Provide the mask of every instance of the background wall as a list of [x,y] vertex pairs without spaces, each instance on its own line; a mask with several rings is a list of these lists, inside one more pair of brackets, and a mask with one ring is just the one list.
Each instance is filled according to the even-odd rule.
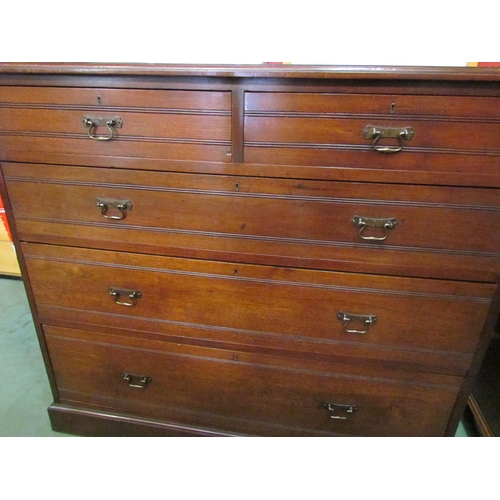
[[478,0],[469,3],[444,0],[400,0],[396,2],[386,0],[318,1],[208,0],[100,2],[91,0],[75,2],[55,0],[17,0],[1,6],[0,61],[107,62],[206,63],[260,63],[266,61],[286,61],[309,64],[438,65],[463,66],[469,61],[499,60],[498,47],[498,7],[496,2]]

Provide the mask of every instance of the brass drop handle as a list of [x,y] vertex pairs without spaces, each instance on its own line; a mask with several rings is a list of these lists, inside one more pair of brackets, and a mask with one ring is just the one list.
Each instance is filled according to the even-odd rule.
[[[326,410],[330,413],[329,417],[332,419],[347,420],[350,415],[357,411],[357,405],[341,404],[326,402],[324,402],[322,406]],[[339,415],[338,413],[342,413]]]
[[[414,135],[414,130],[412,126],[400,127],[384,127],[372,125],[366,125],[364,132],[364,137],[367,139],[374,139],[373,141],[372,148],[377,151],[383,153],[397,153],[403,149],[404,141],[410,141]],[[382,138],[396,138],[399,144],[397,147],[391,146],[382,146],[377,143]]]
[[[114,300],[117,304],[131,307],[137,305],[137,299],[142,298],[142,293],[137,290],[130,290],[118,289],[111,286],[108,291],[110,295],[114,297]],[[126,296],[129,300],[124,301],[120,300],[120,296]]]
[[[377,315],[364,315],[354,314],[342,312],[338,312],[337,316],[338,320],[343,321],[343,328],[346,333],[363,334],[367,333],[371,325],[375,324],[377,321]],[[353,322],[361,323],[365,326],[363,330],[351,328],[348,326]]]
[[[121,200],[109,199],[97,198],[95,201],[96,206],[101,209],[101,212],[104,218],[109,219],[118,220],[123,220],[126,216],[126,210],[131,210],[133,206],[131,200]],[[113,209],[119,211],[120,214],[108,215],[108,210]]]
[[134,388],[145,389],[148,384],[152,382],[152,378],[148,376],[135,375],[124,372],[123,371],[121,375],[123,380],[127,382],[130,387]]
[[[85,127],[89,129],[88,133],[90,138],[94,140],[103,141],[109,141],[114,137],[116,128],[121,128],[123,124],[123,120],[118,116],[110,118],[92,117],[84,116],[82,120]],[[102,127],[106,126],[109,131],[109,135],[102,136],[100,135],[95,135],[95,131],[97,127]]]
[[[360,216],[353,216],[352,222],[353,226],[360,227],[359,235],[363,240],[370,241],[384,241],[388,236],[388,230],[394,229],[397,223],[396,218],[376,218]],[[367,227],[374,228],[380,228],[383,232],[382,236],[371,236],[364,234]]]

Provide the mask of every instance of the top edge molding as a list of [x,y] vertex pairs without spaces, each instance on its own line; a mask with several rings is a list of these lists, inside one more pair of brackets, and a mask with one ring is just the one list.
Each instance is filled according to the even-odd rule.
[[301,78],[324,79],[397,79],[438,80],[486,81],[500,81],[500,68],[488,67],[451,67],[417,66],[345,66],[289,65],[209,65],[179,64],[152,64],[140,63],[134,64],[94,63],[0,63],[0,74],[69,75],[98,75],[109,76],[113,75],[162,76],[190,76],[236,78]]

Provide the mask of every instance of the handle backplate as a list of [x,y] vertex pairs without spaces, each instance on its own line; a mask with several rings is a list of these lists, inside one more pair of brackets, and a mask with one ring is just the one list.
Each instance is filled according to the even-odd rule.
[[[119,289],[114,287],[110,287],[108,291],[110,295],[114,297],[115,303],[125,306],[129,306],[129,307],[137,305],[137,299],[142,298],[142,293],[138,290],[131,290]],[[127,297],[127,301],[120,300],[121,295]]]
[[130,387],[134,388],[145,389],[148,384],[152,382],[152,378],[148,376],[136,375],[130,374],[123,371],[121,375],[123,380],[127,382]]
[[[355,215],[352,220],[353,227],[360,227],[359,235],[363,240],[368,241],[384,241],[388,236],[388,230],[396,228],[397,220],[394,218],[377,218],[361,216]],[[377,230],[382,230],[382,236],[378,236],[368,235],[365,232],[367,228],[374,228]]]
[[[88,133],[90,138],[94,140],[102,141],[106,141],[110,140],[114,137],[116,128],[121,128],[123,124],[122,118],[118,116],[108,118],[98,117],[94,117],[84,116],[82,119],[84,126],[89,129]],[[95,135],[95,130],[99,127],[103,127],[107,127],[109,134],[104,136],[100,135]]]
[[350,415],[357,411],[357,406],[355,405],[344,404],[340,404],[328,402],[324,402],[322,406],[326,410],[330,413],[329,417],[332,419],[341,420],[347,420]]
[[[382,153],[396,153],[402,150],[404,145],[404,141],[410,141],[415,134],[413,127],[409,126],[401,127],[389,127],[373,125],[366,125],[364,132],[364,137],[367,139],[373,139],[372,149]],[[394,138],[398,140],[398,146],[383,146],[379,144],[379,140],[383,138]]]
[[[347,313],[340,311],[337,315],[338,320],[343,321],[343,328],[346,333],[363,334],[367,333],[371,325],[374,325],[377,321],[377,316],[369,314],[362,315],[358,314]],[[364,324],[364,329],[354,329],[349,326],[352,322]]]
[[[109,219],[118,220],[122,220],[127,216],[126,211],[132,209],[132,202],[129,200],[119,200],[113,199],[97,198],[95,201],[96,206],[101,209],[101,212],[104,218]],[[109,215],[108,212],[110,210],[115,210],[115,215]]]

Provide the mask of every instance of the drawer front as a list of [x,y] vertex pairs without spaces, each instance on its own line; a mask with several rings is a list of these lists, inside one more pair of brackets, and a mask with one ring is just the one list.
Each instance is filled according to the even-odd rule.
[[149,342],[46,326],[45,332],[61,402],[89,404],[103,408],[110,407],[144,417],[161,418],[170,422],[180,421],[184,424],[228,431],[269,435],[305,435],[440,436],[444,433],[458,389],[460,378],[411,374],[386,371],[374,372],[371,377],[359,371],[345,372],[342,365],[316,363],[313,370],[308,363],[233,352],[155,342]]
[[76,321],[144,330],[217,342],[228,341],[232,343],[268,349],[281,349],[324,355],[419,364],[428,370],[434,363],[450,373],[466,368],[475,349],[494,289],[493,285],[382,277],[238,265],[39,245],[25,244],[24,249],[28,272],[39,312],[44,322]]
[[[249,117],[245,121],[245,136],[248,143],[271,144],[309,145],[318,147],[331,145],[356,149],[370,147],[375,138],[365,138],[365,129],[370,124],[381,129],[385,127],[396,129],[411,126],[414,130],[414,136],[403,143],[402,153],[407,149],[415,152],[422,150],[443,149],[452,152],[465,152],[464,147],[471,151],[500,153],[498,142],[500,131],[500,123],[457,123],[445,121],[436,122],[428,120],[419,120],[388,118],[379,120],[373,124],[364,117],[338,118],[267,117]],[[375,147],[390,147],[396,150],[400,145],[399,140],[383,141],[383,135]]]
[[231,160],[230,92],[109,90],[101,89],[47,89],[35,88],[17,89],[7,88],[0,98],[0,133],[2,144],[6,149],[23,149],[27,151],[56,152],[118,156],[132,156],[169,158],[202,159],[227,162]]
[[[245,158],[246,162],[369,168],[391,168],[420,171],[461,171],[468,166],[478,168],[478,161],[485,163],[483,173],[489,172],[500,155],[498,136],[500,132],[500,98],[418,96],[404,95],[295,94],[247,93],[245,97]],[[399,139],[397,130],[410,128],[411,132],[403,140]],[[388,149],[393,152],[401,148],[397,154],[382,154]],[[369,134],[373,127],[381,134]]]
[[87,246],[157,253],[167,248],[213,253],[227,252],[226,260],[235,260],[234,254],[254,262],[284,263],[285,259],[301,259],[303,267],[321,267],[332,270],[339,263],[358,266],[365,260],[364,271],[379,272],[384,265],[386,274],[482,279],[481,273],[490,273],[492,281],[499,270],[500,237],[491,229],[500,225],[500,195],[495,191],[482,189],[397,186],[373,184],[301,181],[221,176],[197,175],[40,165],[5,164],[3,168],[21,239],[46,242],[70,242]]
[[389,115],[394,117],[429,116],[437,118],[487,118],[500,119],[500,98],[492,97],[443,96],[427,95],[381,94],[315,93],[272,92],[246,92],[245,97],[245,112],[250,113],[280,112],[291,113],[310,113],[336,115]]
[[120,108],[136,108],[199,111],[197,110],[227,111],[231,109],[231,98],[229,92],[216,91],[131,89],[93,88],[82,88],[20,87],[3,86],[0,99],[2,107],[12,106],[19,107],[23,105],[28,108],[65,106],[72,107],[89,107],[97,109]]

